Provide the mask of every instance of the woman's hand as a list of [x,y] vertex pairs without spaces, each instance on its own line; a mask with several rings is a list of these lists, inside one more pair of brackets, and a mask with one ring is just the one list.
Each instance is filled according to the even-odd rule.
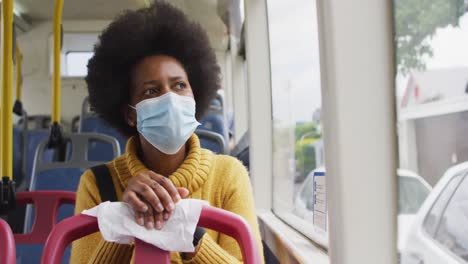
[[156,224],[156,228],[160,229],[162,227],[162,223],[169,218],[175,208],[175,204],[183,197],[184,198],[188,196],[189,192],[186,188],[176,188],[168,178],[151,171],[138,174],[130,179],[126,188],[123,194],[123,201],[130,204],[135,211],[135,216],[137,224],[144,225],[151,230]]

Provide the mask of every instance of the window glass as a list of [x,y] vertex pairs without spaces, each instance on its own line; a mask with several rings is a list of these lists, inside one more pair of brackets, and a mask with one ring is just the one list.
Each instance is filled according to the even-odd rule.
[[[94,46],[97,42],[99,33],[93,33],[89,32],[87,33],[65,33],[64,32],[60,57],[61,69],[61,77],[84,77],[87,73],[87,65],[88,61],[93,55]],[[49,37],[49,68],[51,77],[53,73],[53,36],[52,33]]]
[[273,132],[273,174],[274,178],[273,195],[274,212],[281,218],[319,244],[326,244],[327,238],[326,231],[317,229],[313,223],[313,213],[311,204],[313,200],[313,180],[309,180],[312,176],[314,168],[324,167],[321,118],[321,93],[318,33],[316,4],[314,0],[295,0],[291,1],[275,0],[267,0],[268,11],[271,61]]
[[312,177],[308,177],[304,182],[302,189],[299,195],[299,199],[304,203],[306,210],[312,211],[313,209],[313,193],[314,189],[313,184],[313,179]]
[[66,56],[66,67],[68,75],[69,76],[79,77],[86,76],[87,74],[87,66],[89,59],[93,56],[93,52],[69,52]]
[[434,235],[438,224],[440,219],[440,217],[444,210],[454,191],[457,187],[463,175],[457,175],[450,181],[441,193],[435,202],[430,211],[426,217],[424,223],[424,228],[426,232],[432,236]]
[[428,195],[430,190],[422,181],[417,178],[404,176],[400,176],[398,179],[399,189],[399,207],[398,214],[416,214],[422,204]]
[[468,218],[468,179],[466,176],[462,182],[458,187],[455,193],[449,203],[440,221],[436,235],[436,239],[444,246],[457,255],[466,261],[468,261]]
[[[399,156],[399,168],[409,170],[417,174],[431,186],[435,186],[449,168],[468,161],[468,100],[468,0],[393,0],[395,61],[396,65],[395,88],[397,111],[397,121]],[[422,246],[421,240],[416,233],[417,228],[413,228],[410,221],[403,221],[399,214],[398,236],[400,241],[405,241],[406,237],[411,237],[410,243],[405,243],[405,248],[398,248],[403,251],[410,251],[428,260],[435,256],[433,248]],[[438,219],[443,211],[450,196],[450,190],[454,186],[448,185],[449,193],[443,193],[432,207],[431,212],[423,224],[427,233],[434,234]],[[399,206],[401,214],[415,212],[416,200],[399,197]],[[451,261],[443,259],[435,262],[446,263]],[[399,196],[406,195],[403,191]],[[463,234],[468,238],[468,233]]]

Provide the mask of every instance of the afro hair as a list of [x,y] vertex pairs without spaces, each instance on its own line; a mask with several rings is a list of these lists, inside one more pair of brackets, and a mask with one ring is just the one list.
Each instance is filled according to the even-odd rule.
[[133,11],[126,11],[110,24],[102,33],[94,49],[94,55],[88,63],[88,74],[86,78],[91,108],[103,119],[125,136],[130,136],[136,134],[136,129],[127,124],[121,112],[122,106],[127,105],[129,99],[131,72],[132,68],[145,57],[156,55],[166,55],[177,59],[183,66],[187,73],[196,103],[196,118],[200,121],[220,86],[220,69],[217,63],[216,56],[210,44],[207,34],[200,25],[189,20],[183,12],[164,1],[157,1],[149,7]]

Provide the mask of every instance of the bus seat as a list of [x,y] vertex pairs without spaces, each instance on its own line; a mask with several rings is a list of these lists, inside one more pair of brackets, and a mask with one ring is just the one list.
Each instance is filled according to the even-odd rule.
[[243,164],[245,166],[246,166],[248,170],[250,166],[250,157],[249,153],[250,139],[250,134],[248,130],[240,139],[238,143],[232,151],[231,154],[233,156],[240,160]]
[[0,263],[14,264],[16,261],[15,257],[16,255],[15,243],[12,231],[8,224],[2,219],[0,217]]
[[74,116],[72,120],[71,127],[71,132],[74,133],[78,133],[79,131],[80,116],[76,115],[78,116]]
[[[118,132],[113,128],[108,125],[101,119],[95,116],[88,116],[83,119],[80,126],[79,132],[88,132],[99,133],[111,136],[117,139],[119,143],[121,151],[125,149],[127,138],[124,137]],[[104,156],[98,158],[108,158],[112,153],[111,149],[108,148],[109,145],[104,145],[97,142],[93,142],[93,144],[89,147],[93,150],[89,153],[100,153]],[[89,159],[95,160],[99,157],[93,157]]]
[[[26,161],[28,138],[28,122],[24,122],[21,126],[17,125],[13,127],[13,174],[15,178],[16,184],[16,190],[19,190],[22,183],[27,174],[27,159]],[[27,112],[23,110],[22,113],[22,118],[27,119],[28,117]]]
[[[33,192],[19,192],[16,196],[17,205],[22,205],[33,204],[36,211],[46,212],[48,213],[35,214],[36,216],[30,233],[14,235],[16,242],[16,260],[18,264],[38,263],[43,250],[43,246],[47,239],[49,234],[57,222],[57,213],[60,206],[65,204],[70,205],[75,204],[75,192],[55,191],[35,191]],[[68,260],[69,256],[69,252],[65,252],[65,260]]]
[[[13,128],[13,174],[16,184],[15,188],[17,192],[26,190],[29,185],[30,172],[28,175],[28,143],[30,142],[28,139],[29,135],[28,128],[28,122],[24,122],[20,125],[15,125]],[[18,208],[9,212],[7,218],[11,229],[16,233],[23,232],[24,226],[25,208]],[[35,147],[34,150],[30,150],[30,168],[32,168],[33,153],[35,152]],[[22,115],[23,120],[28,120],[27,112],[23,110]]]
[[[84,171],[90,167],[102,164],[103,160],[95,161],[89,159],[90,142],[98,142],[101,144],[111,145],[112,155],[107,161],[114,159],[120,155],[120,148],[116,139],[110,136],[94,133],[79,133],[66,136],[71,154],[70,159],[63,161],[51,161],[43,159],[43,153],[47,152],[47,139],[40,143],[36,152],[34,165],[30,185],[30,191],[49,190],[76,191],[78,186],[80,177]],[[73,215],[73,206],[65,206],[59,210],[58,216],[60,220]],[[26,214],[25,231],[31,230],[33,213],[29,207],[28,208]]]
[[23,167],[23,148],[22,144],[23,132],[20,128],[14,126],[13,131],[13,175],[17,184],[21,183],[24,176],[22,171]]
[[[111,136],[116,138],[119,142],[121,150],[125,150],[125,147],[127,142],[127,138],[123,136],[115,129],[109,125],[103,120],[101,118],[97,117],[95,113],[90,110],[89,99],[90,98],[86,97],[83,102],[82,107],[78,132],[88,132],[99,133]],[[108,156],[110,152],[104,145],[100,144],[96,144],[91,148],[98,150],[99,153],[106,153]]]
[[[209,206],[204,206],[202,210],[198,224],[199,226],[220,232],[232,237],[237,241],[241,249],[244,262],[248,264],[261,263],[261,256],[254,236],[247,222],[241,217],[231,212]],[[43,263],[57,264],[61,261],[65,248],[73,241],[100,230],[97,223],[97,218],[85,215],[77,215],[64,220],[56,225],[52,231],[46,243],[44,251],[41,261]],[[164,263],[170,263],[169,252],[163,251],[136,238],[135,245],[135,264]]]
[[[61,168],[63,169],[58,169],[46,171],[41,172],[37,174],[37,178],[41,180],[36,181],[35,190],[60,190],[67,191],[76,192],[79,183],[80,177],[86,169],[82,168]],[[57,221],[60,221],[74,214],[74,205],[65,205],[60,208],[58,216]],[[29,221],[28,224],[29,224],[28,229],[32,226],[32,221]],[[32,220],[33,214],[30,219]]]
[[[116,139],[110,136],[94,133],[79,133],[66,136],[68,146],[67,150],[71,153],[66,161],[44,160],[44,153],[50,150],[46,147],[49,140],[43,140],[39,145],[36,152],[30,186],[30,191],[41,191],[48,190],[69,191],[76,192],[79,182],[80,177],[87,168],[101,164],[103,161],[93,161],[88,159],[91,142],[99,142],[111,145],[113,156],[107,162],[120,155],[120,148]],[[58,222],[74,214],[74,205],[68,204],[60,207],[56,217]],[[27,206],[24,229],[25,233],[33,229],[33,220],[36,214],[31,206]],[[66,259],[68,260],[70,252],[70,248],[66,252]]]
[[28,126],[29,130],[48,130],[50,126],[51,121],[51,117],[48,115],[32,115],[30,116],[25,117],[27,118],[22,118],[18,121],[18,125],[23,125],[24,120],[26,119],[28,123]]
[[215,97],[210,101],[209,110],[210,108],[209,112],[214,112],[222,114],[224,106],[223,97],[221,94],[217,93]]
[[236,156],[235,157],[240,160],[247,169],[248,170],[250,170],[250,160],[249,147],[248,147],[243,150]]
[[[26,174],[24,178],[24,183],[25,181],[26,186],[29,186],[34,164],[35,157],[36,151],[38,147],[40,142],[47,140],[49,136],[49,132],[46,130],[35,130],[27,132],[27,148],[26,153],[24,153],[26,161]],[[49,162],[53,161],[56,157],[56,151],[52,149],[46,149],[42,154],[43,160]]]
[[208,149],[218,154],[228,154],[228,149],[226,145],[226,143],[223,137],[219,134],[209,131],[200,129],[196,129],[195,133],[199,138],[201,147]]
[[221,114],[208,113],[200,122],[202,124],[197,128],[200,129],[205,130],[217,133],[221,135],[227,143],[228,138],[228,134]]

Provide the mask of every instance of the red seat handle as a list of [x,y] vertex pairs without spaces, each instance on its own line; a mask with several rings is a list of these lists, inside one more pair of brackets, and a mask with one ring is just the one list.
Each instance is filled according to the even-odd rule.
[[[207,228],[223,233],[232,237],[238,242],[242,252],[244,263],[251,264],[261,263],[260,255],[256,240],[249,226],[245,220],[236,214],[217,208],[208,206],[204,206],[202,210],[198,225],[202,227]],[[98,231],[97,218],[85,215],[77,215],[64,220],[55,226],[46,243],[41,262],[43,264],[60,264],[65,248],[73,241],[80,238]],[[169,263],[169,253],[159,249],[142,241],[136,240],[136,248],[135,263],[139,264],[154,263]]]
[[16,250],[15,243],[12,231],[9,225],[4,220],[0,219],[0,263],[13,264],[17,263],[16,262]]
[[[16,194],[16,200],[17,206],[20,205],[33,204],[36,212],[31,232],[27,234],[15,234],[14,236],[17,244],[44,244],[49,234],[56,224],[58,211],[62,204],[75,204],[76,195],[74,192],[64,191],[32,191],[30,192],[20,192]],[[39,212],[47,212],[45,213],[37,213]]]

